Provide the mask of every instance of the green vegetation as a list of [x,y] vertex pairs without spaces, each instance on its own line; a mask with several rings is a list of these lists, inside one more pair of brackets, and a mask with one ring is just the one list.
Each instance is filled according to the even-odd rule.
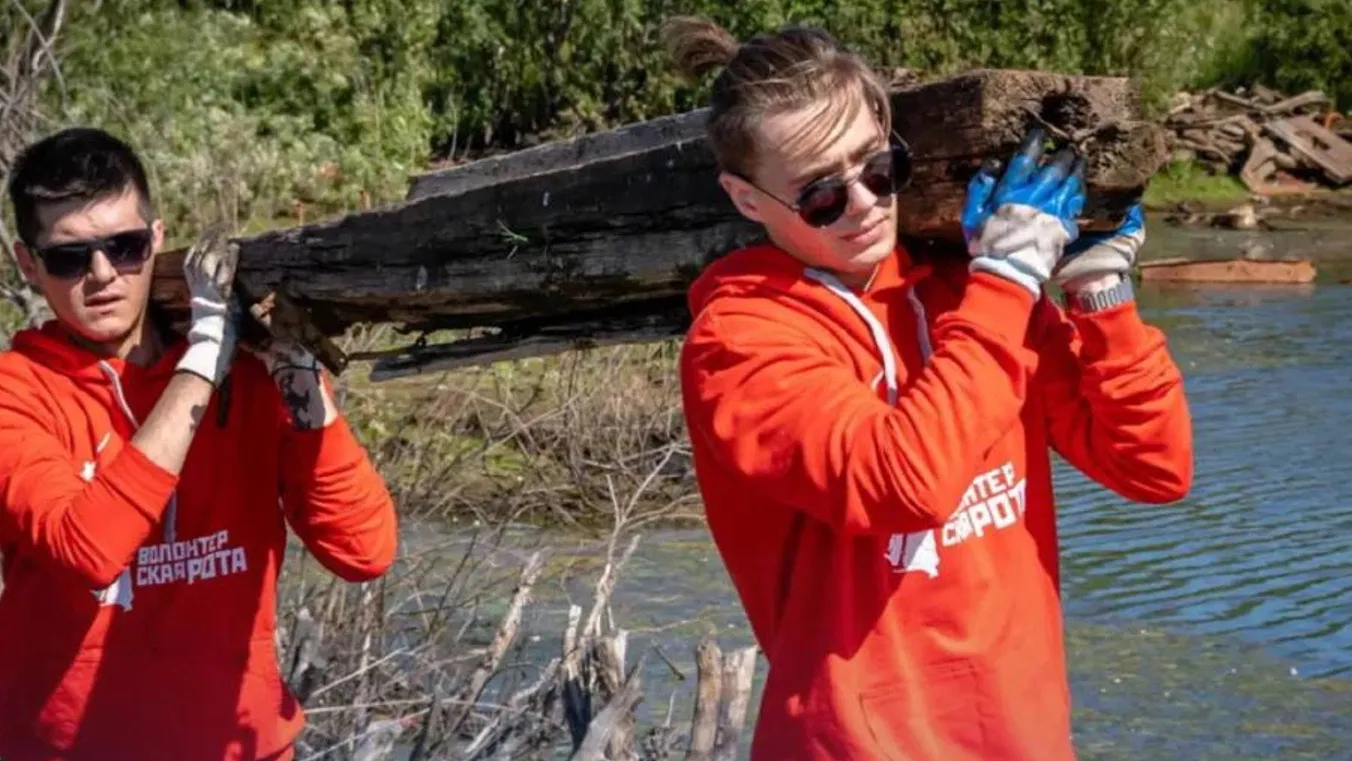
[[1238,178],[1230,175],[1217,175],[1197,163],[1184,161],[1170,164],[1151,180],[1144,197],[1144,203],[1149,207],[1161,207],[1170,206],[1186,201],[1197,201],[1205,203],[1217,203],[1240,202],[1248,197],[1248,190]]
[[[567,3],[522,3],[505,0],[445,3],[434,0],[109,0],[74,6],[63,38],[64,80],[49,82],[44,99],[56,123],[84,122],[105,125],[130,138],[148,156],[171,231],[179,242],[208,219],[224,217],[247,229],[290,223],[303,205],[308,218],[357,208],[365,192],[374,204],[401,198],[409,175],[435,160],[456,160],[697,106],[705,85],[685,85],[668,66],[655,35],[667,15],[690,12],[711,15],[742,37],[789,22],[823,25],[882,67],[902,66],[943,73],[973,66],[1007,66],[1135,76],[1156,110],[1179,88],[1264,81],[1281,87],[1321,86],[1352,106],[1352,7],[1341,0],[1221,0],[1209,5],[1182,0],[913,0],[759,0],[730,4],[707,0],[577,0]],[[22,0],[35,11],[41,0]]]

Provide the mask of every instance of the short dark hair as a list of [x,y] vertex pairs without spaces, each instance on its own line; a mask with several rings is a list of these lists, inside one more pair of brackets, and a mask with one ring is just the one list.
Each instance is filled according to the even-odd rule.
[[155,214],[143,163],[129,145],[106,131],[97,128],[77,127],[62,130],[31,144],[19,155],[12,169],[8,190],[14,209],[19,238],[32,247],[42,231],[38,213],[39,205],[79,200],[90,201],[121,194],[131,186],[139,193],[141,213],[149,223]]

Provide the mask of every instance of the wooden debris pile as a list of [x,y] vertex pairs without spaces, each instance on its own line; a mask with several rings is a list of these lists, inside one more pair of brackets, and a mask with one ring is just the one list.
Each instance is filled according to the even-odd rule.
[[1172,135],[1176,159],[1194,159],[1218,172],[1234,174],[1255,194],[1266,195],[1286,189],[1306,190],[1320,186],[1337,188],[1352,183],[1352,121],[1333,110],[1327,96],[1319,91],[1309,91],[1290,97],[1262,85],[1230,92],[1214,88],[1199,93],[1179,93],[1164,123]]

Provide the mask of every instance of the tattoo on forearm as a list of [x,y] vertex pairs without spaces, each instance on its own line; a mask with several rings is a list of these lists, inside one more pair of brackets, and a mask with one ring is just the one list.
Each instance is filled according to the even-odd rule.
[[205,415],[207,408],[207,404],[198,404],[191,407],[189,412],[190,418],[190,429],[195,432],[200,426],[201,422]]

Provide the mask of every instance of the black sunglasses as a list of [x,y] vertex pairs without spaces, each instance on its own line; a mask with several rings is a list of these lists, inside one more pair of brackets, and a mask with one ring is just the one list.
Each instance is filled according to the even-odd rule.
[[148,229],[126,231],[100,238],[60,243],[37,249],[33,252],[42,262],[47,272],[54,277],[64,279],[80,277],[89,271],[95,251],[103,251],[112,266],[118,269],[132,269],[145,262],[150,257],[152,234]]
[[[856,178],[848,180],[841,175],[833,175],[814,181],[803,188],[792,204],[757,186],[768,195],[798,214],[810,226],[817,228],[827,227],[841,218],[849,204],[849,186],[857,181],[880,199],[889,197],[909,185],[912,175],[912,159],[909,147],[900,137],[894,137],[890,147],[869,157]],[[748,182],[755,185],[749,178],[743,177]]]

